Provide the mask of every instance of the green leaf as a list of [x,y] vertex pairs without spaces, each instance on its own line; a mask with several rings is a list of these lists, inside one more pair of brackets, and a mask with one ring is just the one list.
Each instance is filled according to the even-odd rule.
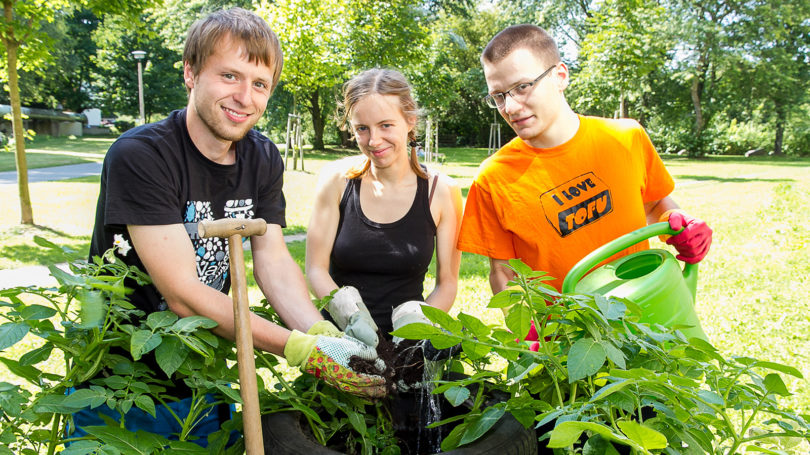
[[216,322],[206,317],[200,316],[192,316],[180,319],[171,326],[171,330],[177,332],[190,332],[200,328],[210,329],[217,326]]
[[96,437],[104,443],[108,444],[129,455],[135,455],[137,454],[148,455],[163,447],[165,439],[153,434],[140,430],[135,433],[129,431],[123,428],[111,426],[88,426],[83,429],[88,433]]
[[163,453],[169,453],[173,455],[209,455],[211,452],[207,449],[202,447],[195,443],[187,441],[175,441],[173,440],[169,442],[169,450]]
[[463,352],[472,360],[476,360],[481,358],[485,356],[490,352],[491,352],[491,348],[482,344],[476,342],[470,341],[462,341],[461,344]]
[[150,415],[154,418],[156,418],[156,411],[154,401],[147,395],[139,395],[135,398],[134,402],[137,407]]
[[605,438],[600,435],[594,435],[587,440],[583,447],[582,455],[619,455],[619,453],[611,443]]
[[149,314],[146,321],[147,326],[153,330],[160,329],[158,328],[168,327],[175,323],[178,320],[178,316],[174,313],[170,311],[162,311]]
[[606,353],[602,345],[591,338],[584,338],[575,342],[569,350],[567,366],[569,374],[569,384],[578,380],[594,374],[604,365],[606,358]]
[[61,251],[61,248],[56,244],[45,238],[38,235],[34,235],[33,240],[35,244],[42,247]]
[[530,310],[526,306],[520,305],[516,305],[509,310],[505,318],[505,322],[508,329],[515,334],[515,337],[522,339],[527,335],[530,328],[531,318],[532,315]]
[[465,387],[461,386],[454,386],[444,392],[444,396],[450,403],[453,407],[457,407],[470,397],[470,390]]
[[465,433],[468,425],[465,423],[461,423],[454,428],[441,442],[441,447],[442,451],[447,452],[457,447],[460,443],[461,438]]
[[10,359],[0,357],[0,361],[15,375],[26,380],[39,387],[41,384],[40,377],[51,380],[59,380],[62,378],[57,375],[49,373],[44,373],[35,367],[30,365],[24,366],[17,361]]
[[547,446],[549,448],[564,448],[572,445],[577,442],[582,432],[588,430],[606,437],[612,436],[611,429],[601,424],[593,422],[569,421],[564,421],[556,425],[552,431]]
[[610,341],[607,341],[602,345],[605,350],[608,359],[614,363],[617,366],[622,369],[626,368],[626,358],[624,353],[619,349]]
[[785,396],[790,396],[791,394],[787,387],[780,376],[775,373],[769,373],[764,379],[763,383],[767,389],[768,393],[774,393],[778,395]]
[[443,334],[442,330],[438,327],[427,324],[417,323],[412,323],[399,328],[391,333],[393,335],[405,339],[410,339],[414,340],[427,339],[435,335],[439,335]]
[[48,359],[54,347],[54,344],[49,343],[40,347],[28,352],[21,356],[19,362],[21,366],[25,366],[34,365]]
[[723,397],[716,393],[712,391],[706,390],[700,390],[697,395],[704,401],[708,403],[720,406],[724,406],[724,401]]
[[361,413],[350,411],[348,413],[348,418],[350,423],[355,430],[363,436],[366,436],[368,432],[364,416]]
[[71,443],[69,447],[60,452],[60,455],[78,455],[97,454],[101,454],[102,447],[101,443],[95,440],[78,440]]
[[238,391],[234,389],[227,384],[217,383],[216,387],[218,390],[229,398],[231,402],[236,403],[241,403],[241,396]]
[[491,298],[486,308],[504,308],[509,307],[520,301],[523,294],[516,291],[507,289],[496,294]]
[[105,299],[102,292],[82,289],[76,296],[80,303],[79,316],[81,323],[78,327],[85,328],[101,327],[106,316]]
[[83,286],[86,282],[81,278],[73,275],[59,268],[55,265],[49,265],[48,268],[51,276],[55,278],[60,285],[67,286]]
[[486,433],[504,414],[504,409],[500,407],[489,407],[482,414],[468,421],[468,426],[460,442],[461,445],[469,443],[478,439]]
[[37,320],[48,319],[55,315],[58,312],[52,308],[39,305],[31,305],[29,306],[23,307],[20,311],[21,316],[26,320]]
[[662,449],[667,447],[668,443],[665,436],[652,428],[634,421],[619,421],[617,424],[623,433],[630,439],[638,443],[647,450]]
[[759,367],[781,372],[793,376],[797,378],[803,379],[802,373],[797,369],[793,367],[774,362],[757,360],[757,361],[750,365],[753,367]]
[[488,337],[492,330],[478,319],[473,316],[463,313],[459,313],[457,317],[463,324],[475,337],[479,338],[483,338]]
[[515,272],[520,275],[530,275],[533,271],[530,267],[519,259],[510,259],[508,262],[510,267],[512,267]]
[[461,334],[463,326],[461,322],[454,319],[445,312],[437,308],[427,305],[422,305],[422,313],[432,322],[439,325],[442,328],[455,334]]
[[161,343],[157,348],[155,352],[156,361],[162,370],[166,373],[167,377],[171,377],[177,369],[181,366],[188,356],[189,350],[184,343],[174,336],[168,336],[163,338]]
[[134,332],[130,341],[130,348],[133,359],[137,361],[145,354],[156,348],[161,342],[161,336],[153,333],[147,330],[138,330]]
[[460,337],[442,332],[442,333],[436,335],[430,336],[430,343],[437,349],[444,349],[452,347],[456,345],[461,341]]
[[14,345],[23,339],[29,330],[29,326],[24,323],[17,323],[10,322],[0,325],[0,352]]
[[617,392],[621,390],[626,386],[636,383],[632,380],[623,379],[606,385],[598,390],[591,398],[588,402],[594,402],[598,400],[603,399],[613,393]]

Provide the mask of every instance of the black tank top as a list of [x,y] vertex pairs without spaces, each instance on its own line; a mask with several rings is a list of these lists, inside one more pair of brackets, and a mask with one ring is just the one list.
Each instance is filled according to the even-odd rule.
[[423,282],[435,248],[436,227],[429,208],[428,180],[417,177],[417,190],[410,210],[400,219],[391,223],[378,223],[370,220],[363,214],[360,203],[361,178],[349,180],[339,205],[340,217],[336,236],[330,259],[330,275],[339,287],[350,285],[357,288],[374,320],[384,335],[392,331],[391,314],[394,307],[408,300],[423,300]]

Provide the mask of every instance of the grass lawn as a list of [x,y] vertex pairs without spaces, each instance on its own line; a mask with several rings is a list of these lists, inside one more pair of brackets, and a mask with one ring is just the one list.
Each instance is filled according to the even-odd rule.
[[[810,374],[810,286],[806,278],[810,273],[810,160],[752,159],[721,157],[691,160],[675,156],[664,156],[665,163],[677,182],[673,198],[690,213],[707,221],[715,232],[711,252],[700,266],[697,296],[697,310],[709,339],[726,355],[740,355],[784,363],[798,368],[807,378]],[[98,188],[97,179],[30,184],[37,227],[22,228],[18,224],[19,210],[15,186],[0,187],[0,207],[6,215],[0,222],[0,269],[47,262],[52,259],[39,255],[30,239],[35,233],[85,251],[91,230]],[[288,232],[303,232],[309,219],[318,172],[325,163],[351,152],[332,151],[306,154],[305,170],[288,170],[285,175]],[[482,256],[463,254],[459,293],[453,312],[463,311],[494,323],[502,319],[499,311],[485,308],[490,296],[487,277],[488,263]],[[486,149],[442,148],[448,161],[436,167],[455,178],[466,192],[480,162],[486,155]],[[785,377],[788,387],[796,394],[783,400],[786,404],[803,413],[810,413],[810,388],[807,381]],[[290,251],[302,267],[305,249],[304,241],[290,244]],[[253,302],[258,302],[262,295],[253,283],[250,293]],[[432,271],[425,286],[427,293],[432,287],[434,277]],[[653,239],[653,247],[670,248]]]

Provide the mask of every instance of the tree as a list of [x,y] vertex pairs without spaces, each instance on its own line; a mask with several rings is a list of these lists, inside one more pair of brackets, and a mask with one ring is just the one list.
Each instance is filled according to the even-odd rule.
[[810,79],[810,20],[810,3],[800,0],[760,0],[752,3],[746,12],[749,19],[746,23],[747,49],[756,61],[749,78],[754,81],[753,97],[764,101],[765,110],[773,120],[774,127],[773,152],[777,155],[783,154],[784,133],[792,113],[800,110],[804,102],[810,100],[810,94],[807,89]]
[[44,32],[43,25],[54,21],[55,15],[80,7],[87,7],[96,14],[134,14],[154,0],[143,0],[132,2],[107,2],[103,0],[3,0],[4,13],[0,26],[0,41],[3,45],[6,56],[5,66],[12,113],[12,122],[15,146],[15,159],[18,177],[18,185],[21,207],[21,224],[34,224],[29,190],[21,109],[18,73],[20,65],[33,68],[40,66],[51,58],[49,51],[50,38]]
[[313,148],[323,149],[323,133],[328,115],[324,109],[323,95],[331,93],[349,76],[350,69],[357,70],[380,65],[403,68],[416,56],[426,32],[419,20],[421,13],[416,0],[390,0],[371,3],[360,0],[345,1],[333,0],[262,0],[258,7],[259,14],[266,18],[280,38],[285,58],[282,80],[286,89],[294,95],[294,104],[302,103],[311,115],[313,130]]
[[630,102],[641,100],[642,96],[651,90],[647,77],[667,62],[667,51],[671,46],[671,42],[661,24],[665,23],[665,11],[654,2],[646,0],[608,0],[592,13],[587,33],[579,54],[581,70],[573,81],[576,91],[580,94],[577,104],[600,108],[623,118],[629,117]]

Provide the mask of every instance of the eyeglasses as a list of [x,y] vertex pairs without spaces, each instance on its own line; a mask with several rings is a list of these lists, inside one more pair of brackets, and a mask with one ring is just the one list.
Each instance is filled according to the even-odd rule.
[[483,98],[484,103],[490,107],[499,109],[503,107],[505,103],[507,95],[511,96],[516,102],[522,102],[528,96],[530,89],[553,69],[558,65],[555,64],[546,70],[539,76],[530,82],[520,83],[505,92],[501,92],[488,94]]

